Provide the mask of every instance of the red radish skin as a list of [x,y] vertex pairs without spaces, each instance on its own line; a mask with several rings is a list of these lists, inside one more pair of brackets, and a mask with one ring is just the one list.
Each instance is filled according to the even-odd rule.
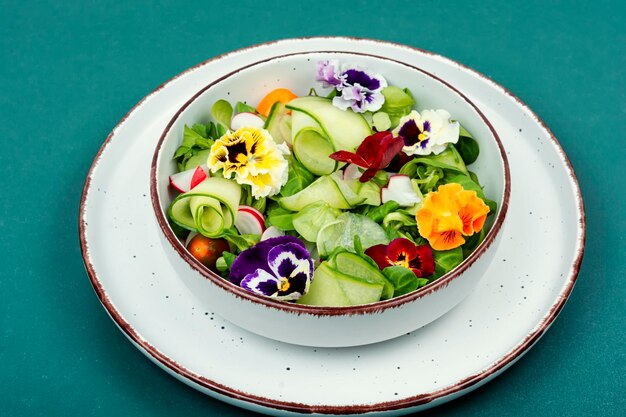
[[252,207],[246,206],[240,206],[235,219],[235,226],[241,234],[254,234],[261,235],[265,229],[264,222],[264,217],[261,212]]
[[202,165],[195,168],[177,173],[170,176],[169,179],[170,184],[173,188],[182,193],[189,191],[206,179],[209,175],[208,174],[208,168],[206,165]]
[[249,127],[264,128],[265,122],[262,118],[255,114],[250,112],[242,112],[232,117],[231,123],[231,130],[235,131],[243,127]]
[[208,177],[206,172],[203,166],[198,166],[195,171],[191,180],[190,185],[190,189],[192,189],[202,182]]

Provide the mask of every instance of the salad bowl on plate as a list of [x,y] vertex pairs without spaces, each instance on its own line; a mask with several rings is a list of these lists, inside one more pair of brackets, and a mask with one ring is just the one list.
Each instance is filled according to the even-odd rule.
[[158,140],[151,168],[151,198],[166,254],[183,282],[215,312],[244,329],[283,342],[314,346],[338,347],[368,344],[393,338],[422,327],[446,313],[466,297],[489,267],[507,211],[510,192],[510,176],[506,153],[495,130],[477,107],[449,83],[419,68],[394,60],[361,53],[310,52],[288,54],[250,63],[202,88],[177,111]]

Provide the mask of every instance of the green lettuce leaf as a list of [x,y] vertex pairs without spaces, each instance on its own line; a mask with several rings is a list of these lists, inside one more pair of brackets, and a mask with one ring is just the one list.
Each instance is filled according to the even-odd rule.
[[304,189],[314,181],[315,176],[302,165],[297,159],[290,155],[288,159],[288,179],[285,185],[281,188],[280,195],[286,197],[293,195]]
[[266,223],[270,226],[274,226],[283,231],[288,231],[295,230],[293,223],[293,217],[295,213],[291,211],[285,209],[279,206],[276,206],[267,210]]

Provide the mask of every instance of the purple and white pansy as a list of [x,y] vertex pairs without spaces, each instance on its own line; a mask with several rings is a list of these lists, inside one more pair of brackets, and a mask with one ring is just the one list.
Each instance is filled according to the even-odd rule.
[[460,124],[456,121],[451,121],[451,115],[445,110],[440,109],[438,110],[425,110],[420,113],[414,110],[410,113],[400,119],[399,124],[392,132],[394,136],[400,136],[404,139],[405,145],[402,150],[408,155],[427,155],[432,153],[438,154],[444,151],[448,143],[457,143],[460,132]]
[[368,111],[374,112],[380,110],[384,102],[385,98],[381,91],[388,85],[386,79],[378,74],[370,74],[365,70],[355,66],[345,65],[340,69],[337,60],[326,60],[318,62],[317,67],[316,80],[321,81],[323,86],[327,88],[332,87],[336,89],[338,93],[333,99],[333,105],[344,110],[351,107],[354,112],[361,113]]
[[308,291],[312,278],[314,270],[313,262],[309,253],[300,239],[290,236],[280,236],[267,239],[240,253],[232,264],[229,278],[231,282],[251,292],[284,301],[296,300]]

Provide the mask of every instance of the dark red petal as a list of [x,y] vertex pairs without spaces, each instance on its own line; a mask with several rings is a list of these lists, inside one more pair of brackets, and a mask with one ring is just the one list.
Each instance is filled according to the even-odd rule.
[[387,250],[387,245],[379,244],[380,245],[375,245],[365,250],[365,254],[374,260],[378,266],[381,270],[387,267],[392,265],[389,259],[386,254]]
[[393,172],[399,172],[402,167],[407,163],[413,159],[413,156],[410,156],[405,153],[401,151],[402,152],[399,152],[396,158],[394,158],[388,168],[389,168],[388,171]]
[[381,144],[382,151],[382,157],[377,167],[380,169],[386,168],[391,162],[394,157],[401,151],[404,146],[404,140],[400,137],[396,137],[390,136],[385,138]]
[[374,177],[379,170],[379,169],[375,168],[370,168],[366,169],[359,179],[360,182],[364,183],[368,181]]
[[366,161],[372,166],[378,159],[382,157],[382,151],[380,146],[382,139],[392,133],[384,131],[376,133],[365,138],[358,148],[356,153],[362,157]]
[[413,261],[408,265],[412,268],[420,272],[415,275],[421,277],[427,277],[433,274],[435,270],[435,265],[431,247],[430,246],[426,245],[421,245],[416,247],[417,255]]
[[418,253],[416,245],[411,241],[405,238],[397,238],[390,242],[387,248],[387,257],[393,262],[397,262],[400,255],[403,254],[405,255],[405,259],[412,260],[416,257]]
[[365,168],[369,168],[369,164],[360,156],[354,153],[345,150],[341,150],[328,155],[332,159],[342,162],[352,163]]

